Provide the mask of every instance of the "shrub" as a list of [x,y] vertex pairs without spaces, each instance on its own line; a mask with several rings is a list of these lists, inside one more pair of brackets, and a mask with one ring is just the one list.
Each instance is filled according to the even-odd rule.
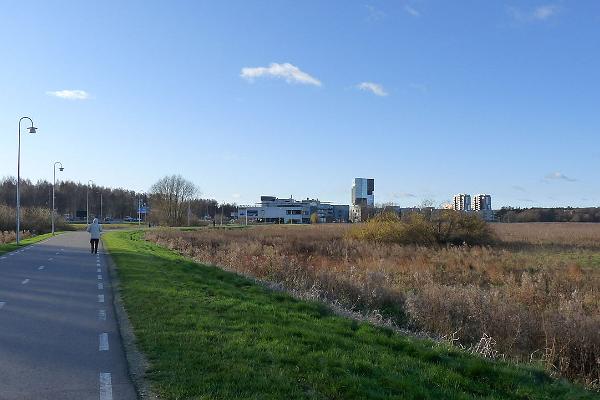
[[[51,231],[51,212],[49,209],[37,207],[21,207],[21,231],[29,231],[33,234],[39,234],[46,233]],[[4,205],[0,205],[0,231],[16,231],[16,209]],[[57,215],[55,221],[55,226],[57,230],[64,230],[68,228],[63,218]]]
[[410,244],[428,245],[436,243],[443,244],[462,244],[475,245],[488,244],[493,241],[493,234],[487,223],[476,215],[457,212],[450,210],[444,210],[439,213],[428,217],[420,213],[411,213],[403,221],[395,212],[384,212],[374,217],[364,224],[355,225],[348,233],[349,238],[385,243]]

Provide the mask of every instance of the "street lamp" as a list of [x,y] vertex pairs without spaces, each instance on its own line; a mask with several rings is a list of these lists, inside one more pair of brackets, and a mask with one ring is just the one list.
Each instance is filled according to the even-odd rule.
[[64,167],[60,161],[54,162],[53,175],[52,198],[52,234],[54,237],[55,231],[55,193],[56,173],[56,164],[60,165],[59,170],[60,172],[64,171]]
[[36,133],[37,128],[34,127],[32,119],[29,117],[22,117],[19,119],[18,130],[18,159],[17,172],[16,195],[16,240],[17,246],[20,242],[20,159],[21,127],[21,123],[24,119],[28,119],[32,125],[28,129],[29,133],[32,134]]
[[88,180],[87,190],[86,195],[86,224],[90,225],[89,224],[89,191],[90,185],[93,185],[93,181],[92,180]]

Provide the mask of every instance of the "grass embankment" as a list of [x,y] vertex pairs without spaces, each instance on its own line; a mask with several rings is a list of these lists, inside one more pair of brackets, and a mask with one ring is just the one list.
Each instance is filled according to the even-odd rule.
[[103,240],[117,264],[123,298],[141,350],[148,356],[151,366],[149,377],[160,397],[166,399],[394,399],[430,398],[543,399],[591,399],[597,396],[565,381],[553,380],[541,370],[477,358],[432,342],[403,336],[390,330],[335,316],[322,304],[295,300],[287,294],[269,291],[247,279],[220,269],[197,264],[166,249],[142,240],[139,232],[112,232],[104,235]]
[[2,254],[16,250],[25,246],[33,244],[42,241],[51,237],[52,236],[51,232],[46,234],[38,235],[21,240],[19,245],[16,244],[16,242],[10,243],[0,244],[0,254]]

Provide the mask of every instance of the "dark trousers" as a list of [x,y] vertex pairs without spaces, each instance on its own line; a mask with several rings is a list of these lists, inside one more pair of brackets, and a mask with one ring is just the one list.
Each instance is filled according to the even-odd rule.
[[90,239],[91,249],[91,253],[95,253],[97,254],[98,249],[99,239]]

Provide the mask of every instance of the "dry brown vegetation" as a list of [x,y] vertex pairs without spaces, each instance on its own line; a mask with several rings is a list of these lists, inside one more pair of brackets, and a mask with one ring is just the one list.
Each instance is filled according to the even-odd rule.
[[[487,354],[525,361],[543,362],[550,371],[590,385],[598,385],[600,376],[600,225],[560,224],[508,224],[492,226],[501,242],[491,246],[427,246],[405,245],[350,239],[347,225],[273,226],[231,230],[204,229],[193,232],[162,230],[147,232],[147,239],[176,250],[195,259],[265,281],[275,283],[288,290],[364,313],[379,314],[402,327],[452,339],[460,346],[473,346],[485,339]],[[564,245],[573,246],[565,257]],[[583,243],[586,248],[576,248]]]
[[[36,207],[21,207],[21,230],[30,232],[36,234],[46,233],[51,231],[51,210],[46,208]],[[10,232],[14,235],[16,224],[16,208],[0,205],[0,231]],[[57,215],[55,221],[56,230],[65,230],[67,227],[63,218]]]

